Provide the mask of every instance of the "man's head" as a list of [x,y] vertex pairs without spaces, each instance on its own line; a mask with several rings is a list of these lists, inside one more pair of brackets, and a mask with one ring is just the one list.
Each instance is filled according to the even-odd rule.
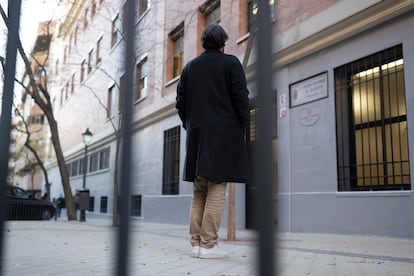
[[224,29],[219,25],[217,24],[212,24],[208,26],[207,26],[203,32],[201,38],[203,48],[208,50],[209,49],[219,49],[223,47],[224,47],[225,43],[228,38],[228,36]]

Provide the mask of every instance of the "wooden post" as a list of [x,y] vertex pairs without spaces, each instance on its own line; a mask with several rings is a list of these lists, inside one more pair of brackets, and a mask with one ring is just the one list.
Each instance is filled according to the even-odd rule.
[[229,189],[228,208],[228,223],[227,230],[228,228],[227,235],[227,240],[233,241],[236,240],[236,236],[235,217],[235,183],[229,183]]
[[[235,183],[228,183],[229,188],[228,213],[228,223],[227,240],[234,241],[236,240],[235,211]],[[253,30],[250,34],[246,48],[244,57],[242,65],[244,70],[246,71],[253,44],[254,35],[254,31]]]

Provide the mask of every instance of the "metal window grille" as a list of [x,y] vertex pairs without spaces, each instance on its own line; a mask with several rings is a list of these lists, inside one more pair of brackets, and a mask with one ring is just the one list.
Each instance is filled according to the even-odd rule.
[[411,190],[409,163],[407,120],[404,79],[404,67],[402,46],[398,45],[345,65],[335,69],[336,117],[338,174],[338,191],[375,190]]
[[141,208],[142,196],[140,195],[132,195],[131,197],[130,214],[132,216],[141,216]]
[[108,198],[107,196],[103,196],[101,197],[100,206],[100,212],[103,213],[107,213]]
[[89,204],[88,211],[93,212],[94,212],[94,208],[95,198],[94,196],[90,196],[89,199]]
[[180,152],[180,126],[178,126],[173,128],[169,129],[164,132],[164,145],[163,168],[163,178],[162,195],[174,195],[179,193],[179,174]]

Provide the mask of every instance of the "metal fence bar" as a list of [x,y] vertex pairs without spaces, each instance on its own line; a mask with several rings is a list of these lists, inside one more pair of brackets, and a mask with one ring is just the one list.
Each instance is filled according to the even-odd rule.
[[273,190],[274,178],[273,172],[274,168],[272,144],[273,134],[273,129],[275,117],[272,111],[273,94],[272,85],[272,64],[271,51],[272,39],[269,0],[258,0],[259,16],[257,16],[258,42],[257,56],[258,60],[257,82],[258,90],[258,111],[257,115],[258,119],[258,148],[254,155],[254,159],[256,171],[254,175],[258,177],[255,179],[257,190],[255,204],[255,209],[257,221],[257,229],[259,234],[258,255],[257,263],[259,275],[266,276],[275,275],[276,262],[275,255],[276,248],[274,210]]
[[127,0],[126,7],[126,32],[124,64],[125,64],[125,90],[121,91],[122,95],[122,119],[121,132],[122,142],[121,147],[120,178],[120,223],[118,231],[117,248],[117,268],[115,272],[115,276],[123,276],[128,275],[129,267],[129,210],[131,178],[130,170],[132,146],[131,140],[132,132],[132,116],[133,82],[133,76],[135,61],[135,20],[136,0]]
[[[8,35],[6,53],[6,61],[4,75],[3,97],[1,113],[0,128],[0,210],[0,262],[3,260],[3,232],[6,209],[6,190],[8,171],[9,152],[11,125],[11,117],[13,98],[14,82],[16,67],[16,59],[18,43],[18,34],[20,19],[21,0],[8,0]],[[0,275],[2,275],[2,264],[0,264]]]

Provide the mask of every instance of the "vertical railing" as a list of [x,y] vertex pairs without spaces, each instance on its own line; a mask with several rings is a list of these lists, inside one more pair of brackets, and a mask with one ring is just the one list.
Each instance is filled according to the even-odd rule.
[[254,174],[257,190],[255,204],[255,216],[257,219],[257,228],[259,236],[258,245],[258,257],[257,264],[259,275],[264,276],[270,276],[275,275],[276,262],[275,255],[276,246],[275,231],[273,188],[274,182],[274,168],[272,144],[275,115],[272,111],[273,94],[272,83],[272,73],[273,75],[271,53],[272,38],[270,14],[269,0],[258,0],[259,13],[256,20],[257,23],[258,39],[257,43],[258,47],[257,51],[258,69],[257,73],[258,101],[258,110],[257,115],[258,121],[258,131],[257,150],[254,154],[255,170]]
[[126,21],[125,19],[126,34],[124,58],[125,70],[125,89],[121,91],[122,95],[122,115],[121,132],[122,142],[121,146],[120,179],[120,199],[119,203],[120,209],[120,223],[118,231],[117,248],[117,268],[115,272],[115,276],[123,276],[128,275],[129,267],[129,210],[131,178],[130,170],[132,146],[131,140],[132,132],[132,116],[133,82],[133,76],[135,61],[135,32],[136,0],[127,0],[125,12],[126,12]]
[[[8,171],[9,152],[11,125],[11,117],[13,98],[14,83],[16,68],[16,59],[18,44],[18,34],[20,19],[21,0],[8,0],[8,19],[7,21],[8,35],[6,51],[6,58],[4,74],[3,99],[2,104],[0,124],[0,206],[0,262],[3,260],[3,232],[6,209],[6,187]],[[2,264],[0,263],[0,275],[2,275]]]
[[[275,252],[276,248],[273,191],[274,177],[273,173],[272,136],[273,122],[275,118],[272,112],[272,93],[271,36],[271,30],[269,5],[267,0],[258,0],[260,15],[257,22],[258,32],[258,70],[257,74],[258,90],[258,125],[259,133],[258,150],[255,155],[257,182],[257,198],[255,207],[259,237],[257,266],[260,275],[266,276],[275,275],[276,263]],[[122,122],[122,142],[120,174],[120,225],[118,230],[117,247],[117,265],[114,275],[121,276],[128,275],[129,267],[129,226],[130,178],[132,120],[133,75],[135,59],[135,45],[134,41],[136,0],[127,0],[126,11],[126,29],[125,72],[125,88],[122,92],[123,111]],[[0,135],[0,189],[0,260],[2,260],[3,246],[3,232],[5,212],[5,187],[7,180],[7,176],[11,123],[11,112],[17,49],[21,0],[8,0],[9,13],[7,51],[3,95]],[[0,276],[2,271],[0,265]]]

